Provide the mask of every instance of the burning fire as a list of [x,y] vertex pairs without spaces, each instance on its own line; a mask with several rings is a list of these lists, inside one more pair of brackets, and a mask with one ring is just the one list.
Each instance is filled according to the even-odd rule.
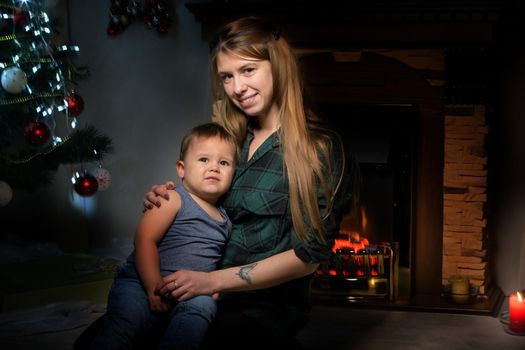
[[[333,248],[333,252],[336,253],[340,249],[353,249],[357,253],[365,249],[369,244],[368,238],[361,237],[361,232],[365,235],[368,225],[368,221],[365,207],[363,204],[360,208],[360,219],[357,220],[357,225],[351,224],[352,229],[347,229],[348,225],[342,225],[339,232],[343,236],[347,236],[344,238],[336,239]],[[355,231],[356,228],[359,232]]]
[[368,222],[365,209],[361,208],[360,215],[361,213],[359,228],[351,224],[341,225],[339,232],[339,237],[334,240],[332,251],[339,256],[341,266],[338,271],[334,266],[319,267],[316,272],[319,275],[325,275],[336,276],[339,274],[346,278],[351,278],[371,276],[379,276],[381,272],[382,261],[378,255],[383,254],[377,247],[373,251],[369,251],[371,247],[369,240],[360,233],[366,234],[366,229]]
[[369,244],[368,239],[360,236],[359,232],[353,232],[341,230],[340,234],[348,236],[348,239],[335,239],[334,245],[332,249],[334,253],[341,249],[354,249],[355,253],[365,249]]

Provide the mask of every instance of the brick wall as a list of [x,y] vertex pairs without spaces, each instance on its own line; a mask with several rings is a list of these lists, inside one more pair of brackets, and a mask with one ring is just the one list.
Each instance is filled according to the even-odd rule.
[[485,210],[487,198],[486,192],[487,178],[487,156],[485,146],[485,141],[488,130],[486,122],[484,105],[447,105],[445,120],[444,184],[443,241],[443,258],[442,281],[443,285],[447,284],[450,275],[460,275],[469,277],[471,285],[479,287],[479,294],[485,294],[490,283],[490,278],[487,263],[488,254],[487,249],[487,222]]

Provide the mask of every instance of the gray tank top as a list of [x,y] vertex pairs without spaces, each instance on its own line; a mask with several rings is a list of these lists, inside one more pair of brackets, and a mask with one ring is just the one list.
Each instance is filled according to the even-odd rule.
[[[231,231],[231,223],[223,207],[218,208],[224,219],[220,221],[213,218],[199,206],[182,185],[175,187],[181,198],[181,206],[172,224],[158,245],[158,249],[160,257],[160,270],[162,277],[180,269],[186,269],[206,272],[215,270],[219,261],[222,257],[223,249]],[[129,258],[134,260],[132,253]]]

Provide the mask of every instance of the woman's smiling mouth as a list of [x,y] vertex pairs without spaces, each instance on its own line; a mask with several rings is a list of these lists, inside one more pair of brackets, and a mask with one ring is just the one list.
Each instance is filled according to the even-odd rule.
[[238,100],[240,104],[243,108],[247,108],[254,104],[255,100],[255,97],[258,95],[256,94],[252,94],[254,95],[240,99],[238,99]]

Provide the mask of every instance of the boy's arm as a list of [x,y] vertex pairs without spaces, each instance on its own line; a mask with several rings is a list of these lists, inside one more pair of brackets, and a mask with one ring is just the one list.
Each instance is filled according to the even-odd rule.
[[162,198],[157,199],[162,202],[162,206],[145,212],[138,225],[135,237],[135,261],[137,270],[140,278],[144,285],[149,297],[154,296],[155,288],[161,278],[160,269],[160,261],[157,246],[160,241],[174,220],[181,206],[181,201],[180,197],[176,191],[171,190],[167,192],[170,194],[169,200]]

